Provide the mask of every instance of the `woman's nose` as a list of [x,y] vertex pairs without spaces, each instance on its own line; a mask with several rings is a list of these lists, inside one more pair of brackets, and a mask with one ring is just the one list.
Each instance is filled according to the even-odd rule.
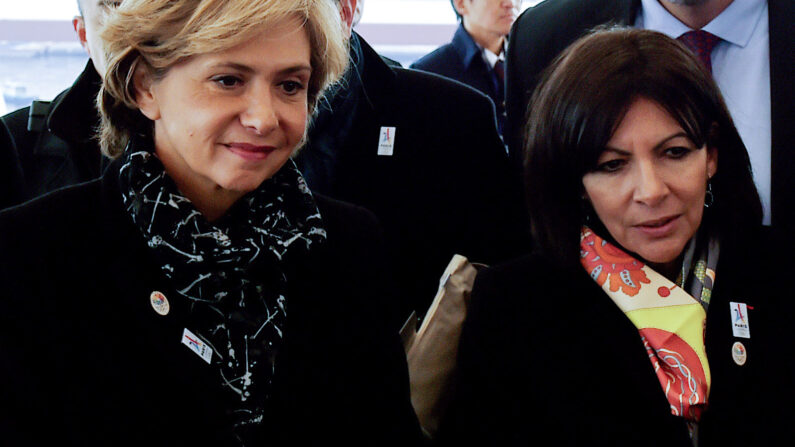
[[265,135],[278,126],[279,122],[278,118],[271,95],[259,93],[260,94],[252,94],[247,96],[245,109],[240,117],[241,124],[247,129],[259,135]]
[[651,207],[658,205],[670,192],[662,172],[652,163],[640,163],[636,170],[636,175],[633,176],[634,187],[633,200]]

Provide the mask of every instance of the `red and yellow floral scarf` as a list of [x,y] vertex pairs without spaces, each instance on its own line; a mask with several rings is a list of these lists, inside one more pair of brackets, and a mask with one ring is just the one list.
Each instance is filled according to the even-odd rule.
[[[705,256],[691,263],[694,241],[687,251],[684,264],[687,265],[676,284],[599,236],[586,226],[581,229],[581,263],[588,273],[633,323],[638,329],[650,360],[674,415],[681,416],[691,423],[697,422],[707,403],[711,381],[711,377],[704,345],[704,335],[706,320],[705,307],[708,303],[715,276],[714,270],[718,250],[712,250],[715,260]],[[690,282],[689,293],[681,288],[689,276]],[[687,275],[692,264],[692,273]]]

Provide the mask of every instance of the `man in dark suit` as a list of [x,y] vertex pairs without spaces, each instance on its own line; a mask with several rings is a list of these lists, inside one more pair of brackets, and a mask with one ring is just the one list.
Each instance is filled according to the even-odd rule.
[[105,67],[98,30],[106,13],[121,2],[78,0],[80,15],[73,18],[72,24],[80,42],[90,57],[84,70],[69,89],[62,92],[52,101],[34,101],[32,105],[10,113],[0,118],[0,157],[4,171],[11,169],[15,177],[13,181],[4,180],[0,190],[0,209],[25,201],[59,188],[93,179],[100,175],[104,161],[97,141],[93,136],[100,119],[94,103],[102,83],[101,75]]
[[[361,37],[353,32],[350,42],[351,67],[321,108],[308,134],[308,144],[296,155],[296,161],[311,188],[315,191],[368,208],[380,219],[394,262],[403,321],[413,309],[423,314],[431,302],[446,264],[456,252],[479,262],[494,263],[525,250],[525,222],[518,178],[510,176],[508,159],[495,125],[493,106],[487,97],[464,85],[432,74],[388,66]],[[342,15],[349,27],[356,0],[341,0]]]
[[698,0],[691,2],[668,0],[548,0],[522,13],[513,27],[508,48],[506,78],[507,118],[505,135],[514,164],[520,166],[523,150],[523,129],[529,100],[542,72],[565,47],[594,27],[605,24],[617,24],[657,30],[677,39],[682,34],[678,31],[703,30],[719,36],[720,40],[711,52],[711,68],[751,157],[755,178],[765,209],[765,224],[791,228],[795,219],[795,153],[789,148],[795,139],[795,128],[791,124],[795,116],[795,57],[795,42],[792,37],[795,33],[795,3],[787,0]]
[[505,117],[504,67],[505,39],[518,13],[522,0],[450,0],[460,24],[451,42],[440,47],[412,64],[411,68],[432,72],[464,83],[486,94],[495,104],[499,129],[502,136]]

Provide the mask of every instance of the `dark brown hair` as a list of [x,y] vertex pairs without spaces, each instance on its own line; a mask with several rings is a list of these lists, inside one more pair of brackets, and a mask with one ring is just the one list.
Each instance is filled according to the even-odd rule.
[[655,101],[674,118],[697,146],[705,144],[718,150],[718,169],[711,181],[715,199],[713,205],[705,211],[701,226],[719,237],[722,243],[732,243],[744,230],[761,224],[762,208],[752,177],[749,157],[712,76],[688,49],[673,39],[654,31],[620,28],[598,30],[577,40],[560,55],[546,71],[531,100],[526,131],[525,156],[525,180],[534,246],[562,265],[572,265],[579,260],[579,232],[587,214],[594,213],[583,199],[583,176],[595,167],[598,158],[631,104],[639,97]]

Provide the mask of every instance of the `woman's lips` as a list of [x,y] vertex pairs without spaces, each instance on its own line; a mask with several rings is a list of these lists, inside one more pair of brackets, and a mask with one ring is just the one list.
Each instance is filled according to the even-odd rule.
[[261,160],[267,158],[275,148],[270,146],[262,146],[245,143],[230,143],[224,145],[227,149],[244,159],[249,160]]
[[649,220],[636,225],[634,227],[643,233],[648,236],[657,238],[666,236],[673,231],[681,215],[677,215],[673,216],[670,216],[659,219]]

